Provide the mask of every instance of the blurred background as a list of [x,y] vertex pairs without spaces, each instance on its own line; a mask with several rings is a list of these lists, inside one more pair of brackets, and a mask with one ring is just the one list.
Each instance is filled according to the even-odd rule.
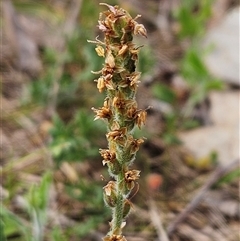
[[[143,15],[138,21],[144,24],[148,32],[148,39],[134,38],[137,45],[144,45],[139,56],[138,69],[142,74],[137,99],[140,108],[150,107],[146,125],[142,130],[136,130],[136,136],[144,136],[146,139],[139,151],[134,166],[141,171],[138,193],[130,198],[133,203],[133,210],[128,218],[124,233],[129,241],[240,241],[239,157],[239,3],[235,0],[109,0],[107,4],[118,5],[130,12],[134,18],[137,14]],[[0,241],[21,241],[100,241],[108,230],[111,213],[105,206],[102,199],[102,188],[109,180],[107,168],[103,166],[98,150],[107,147],[105,123],[93,120],[95,116],[90,107],[98,108],[103,104],[104,94],[98,93],[91,70],[96,71],[102,69],[102,59],[95,53],[95,46],[87,41],[103,37],[96,26],[100,12],[107,9],[96,0],[3,0],[0,5],[1,11],[1,60],[0,64],[1,82],[1,118],[0,193],[1,204],[0,213]]]

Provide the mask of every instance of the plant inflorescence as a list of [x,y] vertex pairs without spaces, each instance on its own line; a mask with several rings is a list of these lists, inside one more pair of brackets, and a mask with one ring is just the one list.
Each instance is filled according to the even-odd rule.
[[107,235],[102,239],[105,241],[126,241],[126,239],[122,234],[122,229],[126,224],[125,220],[131,209],[132,205],[129,198],[134,189],[138,189],[136,182],[140,175],[140,170],[130,169],[140,145],[144,142],[143,138],[137,139],[133,137],[134,126],[140,127],[145,123],[147,114],[145,110],[138,109],[135,97],[141,73],[136,70],[136,63],[140,48],[133,43],[133,35],[140,35],[147,37],[146,28],[135,20],[141,16],[132,18],[128,12],[117,6],[113,6],[103,3],[101,5],[107,6],[109,10],[100,13],[98,28],[104,33],[104,41],[100,41],[97,37],[95,41],[88,41],[97,44],[96,50],[97,54],[105,58],[105,62],[102,70],[93,73],[102,75],[96,81],[99,92],[106,91],[106,97],[102,107],[98,109],[92,108],[96,114],[95,119],[102,119],[106,121],[108,133],[106,135],[108,142],[108,149],[100,149],[100,153],[103,159],[103,165],[107,165],[109,173],[112,178],[103,189],[104,191],[104,200],[107,206],[112,209],[112,220],[110,223],[110,230]]

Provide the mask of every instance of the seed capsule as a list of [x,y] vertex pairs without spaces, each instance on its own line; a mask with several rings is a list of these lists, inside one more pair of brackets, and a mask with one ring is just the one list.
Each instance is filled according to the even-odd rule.
[[109,65],[112,69],[113,68],[115,67],[115,60],[112,54],[108,54],[106,58],[105,63]]
[[98,55],[98,56],[105,57],[105,51],[103,47],[98,45],[95,49]]
[[96,79],[97,83],[97,87],[100,93],[104,90],[105,86],[105,82],[103,77],[100,77],[97,81]]

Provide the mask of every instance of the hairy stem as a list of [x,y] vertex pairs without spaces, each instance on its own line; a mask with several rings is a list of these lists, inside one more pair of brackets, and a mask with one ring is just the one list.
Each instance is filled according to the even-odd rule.
[[122,180],[123,180],[122,173],[120,173],[117,177],[117,181],[116,179],[117,185],[117,191],[118,189],[117,195],[117,199],[116,206],[113,210],[113,214],[112,225],[111,229],[112,233],[117,234],[121,234],[121,228],[123,221],[123,208],[124,200],[120,187]]

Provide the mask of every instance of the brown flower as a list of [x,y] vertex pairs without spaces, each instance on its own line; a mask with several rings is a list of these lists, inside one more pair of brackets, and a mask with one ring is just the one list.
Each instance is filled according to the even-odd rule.
[[113,99],[113,103],[112,101],[113,106],[120,110],[125,110],[126,106],[126,100],[123,98],[115,96]]
[[131,106],[130,106],[127,111],[127,117],[131,120],[135,118],[137,110],[137,106],[136,108],[137,105],[135,104]]
[[104,191],[103,195],[105,204],[110,207],[112,208],[115,207],[115,206],[117,202],[117,198],[116,183],[113,181],[109,181],[107,185],[104,188],[103,186]]
[[134,183],[135,180],[139,179],[140,175],[140,171],[138,170],[129,170],[131,171],[127,171],[125,174],[125,181],[127,185],[128,190],[134,189],[133,188],[135,184]]
[[139,24],[135,22],[134,29],[134,34],[137,35],[138,34],[143,36],[147,38],[147,32],[143,24]]
[[139,47],[134,47],[130,49],[131,55],[132,53],[131,59],[135,61],[138,60],[138,54],[141,47],[144,47],[142,46],[137,46]]
[[140,80],[141,73],[139,72],[134,72],[130,75],[126,76],[122,76],[122,80],[119,83],[119,87],[125,88],[128,87],[132,89],[134,91],[136,91],[137,86],[138,88],[138,83],[140,83],[139,78]]
[[118,7],[116,6],[112,6],[106,3],[101,3],[98,5],[104,5],[108,7],[111,12],[115,15],[117,15],[118,9]]
[[129,78],[130,82],[130,86],[134,86],[138,84],[139,82],[140,84],[139,78],[140,80],[141,73],[139,72],[135,72],[131,74]]
[[142,138],[138,139],[134,139],[131,135],[128,139],[129,146],[130,150],[130,154],[134,154],[138,151],[140,146],[144,141]]
[[139,179],[140,175],[139,176],[140,172],[139,170],[129,170],[131,171],[127,171],[125,174],[125,180],[128,182],[134,181],[138,179]]
[[145,110],[139,110],[136,115],[135,123],[137,124],[140,129],[143,124],[144,124],[145,126],[147,113]]
[[105,64],[101,71],[101,72],[103,76],[107,76],[109,74],[113,75],[114,73],[114,69],[109,66],[109,64]]
[[104,236],[103,241],[127,241],[125,237],[121,235],[113,235],[109,236],[109,235],[105,237]]
[[116,159],[116,153],[114,152],[109,151],[111,150],[105,149],[100,149],[100,153],[104,160],[102,161],[103,165],[107,164],[108,163],[113,163]]
[[128,46],[127,44],[123,44],[125,45],[121,46],[120,50],[118,51],[118,55],[123,55],[127,52],[129,47]]
[[112,79],[113,75],[111,74],[106,74],[108,75],[104,76],[105,81],[105,85],[108,90],[114,90],[115,89],[115,85],[113,84]]
[[123,146],[125,144],[126,138],[127,128],[125,127],[122,128],[113,130],[106,134],[107,138],[109,141],[113,140],[117,142],[118,144]]
[[94,117],[94,120],[101,119],[106,119],[110,120],[112,117],[112,112],[109,105],[109,101],[106,99],[104,102],[104,106],[99,109],[97,109],[93,107],[92,106],[92,110],[96,113],[95,119]]
[[99,25],[98,24],[99,30],[100,30],[107,36],[115,37],[116,35],[114,30],[113,29],[113,24],[115,23],[116,19],[115,20],[113,13],[112,15],[109,11],[105,11],[102,15],[102,13],[100,13],[100,20],[98,21]]

